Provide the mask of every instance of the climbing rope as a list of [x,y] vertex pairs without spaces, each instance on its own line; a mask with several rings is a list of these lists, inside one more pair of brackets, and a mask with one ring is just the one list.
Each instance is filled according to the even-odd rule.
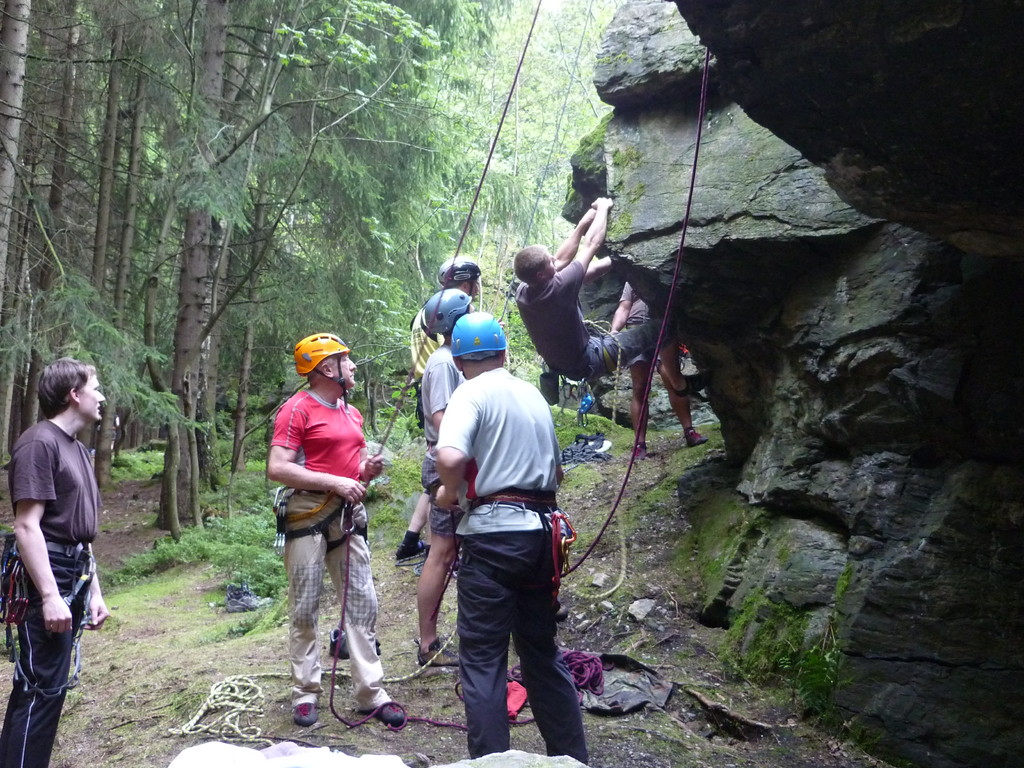
[[212,685],[210,692],[193,717],[181,727],[169,729],[171,734],[182,736],[200,734],[208,734],[221,741],[229,742],[262,744],[269,746],[274,742],[262,736],[261,728],[253,725],[241,725],[240,718],[250,715],[262,716],[265,698],[262,688],[248,674],[229,677]]
[[[702,81],[693,159],[688,190],[688,195],[670,289],[655,348],[660,350],[664,341],[677,288],[684,250],[684,245],[689,223],[696,180],[699,154],[707,103],[710,51],[706,48],[702,76]],[[621,485],[610,512],[594,540],[578,561],[567,570],[567,574],[576,570],[588,559],[600,541],[611,522],[624,496],[632,470],[637,459],[637,449],[639,445],[639,435],[634,438],[633,450]],[[645,409],[648,402],[656,366],[652,365],[646,380],[643,399]]]
[[531,24],[517,66],[513,80],[494,136],[492,140],[487,158],[460,236],[453,258],[457,258],[463,244],[491,162],[512,100],[537,21],[543,0],[538,0]]

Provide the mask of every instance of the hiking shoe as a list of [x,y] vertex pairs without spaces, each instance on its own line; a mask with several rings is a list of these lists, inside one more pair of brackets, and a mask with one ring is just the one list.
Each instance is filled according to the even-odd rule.
[[260,600],[251,590],[247,583],[239,585],[229,584],[226,588],[226,598],[225,605],[226,611],[230,613],[254,611],[260,606]]
[[564,622],[568,618],[569,614],[569,610],[567,606],[560,604],[555,613],[555,621],[558,623]]
[[[330,634],[329,647],[332,657],[343,660],[350,658],[347,641],[345,633],[337,628],[333,628]],[[376,651],[379,657],[381,648],[379,640],[375,640]]]
[[708,438],[700,434],[692,427],[691,427],[684,430],[685,439],[687,447],[694,447],[707,442]]
[[429,666],[443,667],[458,666],[459,662],[458,656],[447,649],[441,650],[442,646],[439,639],[435,639],[428,647],[427,652],[418,651],[417,656],[417,660],[420,667]]
[[330,641],[329,646],[332,657],[339,659],[349,659],[349,652],[345,633],[334,627],[330,634]]
[[296,725],[303,727],[309,727],[316,723],[318,719],[318,714],[316,702],[307,702],[295,706],[293,712],[293,719]]
[[421,539],[417,539],[415,543],[407,545],[404,541],[395,552],[395,559],[399,561],[406,560],[422,555],[425,556],[429,548]]
[[647,446],[645,442],[643,442],[636,445],[633,452],[633,459],[645,459],[648,455]]
[[396,730],[403,728],[405,726],[407,718],[404,710],[400,705],[395,702],[388,702],[373,710],[360,710],[361,714],[371,714],[386,725],[389,729]]

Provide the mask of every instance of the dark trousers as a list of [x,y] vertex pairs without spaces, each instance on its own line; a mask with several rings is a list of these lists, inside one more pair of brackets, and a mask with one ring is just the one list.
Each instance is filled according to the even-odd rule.
[[[0,768],[48,768],[66,692],[74,639],[83,619],[89,587],[81,589],[71,606],[72,630],[57,635],[44,629],[40,595],[30,583],[29,589],[30,605],[27,618],[18,628],[20,654],[0,740]],[[84,562],[50,553],[51,567],[62,595],[69,595],[85,566]]]
[[536,532],[472,535],[464,537],[458,579],[458,621],[460,668],[468,730],[468,745],[471,758],[508,751],[510,742],[507,708],[507,670],[510,633],[520,659],[523,679],[532,711],[549,755],[568,755],[586,764],[588,756],[578,696],[573,680],[554,641],[556,629],[551,583],[553,573],[550,532]]

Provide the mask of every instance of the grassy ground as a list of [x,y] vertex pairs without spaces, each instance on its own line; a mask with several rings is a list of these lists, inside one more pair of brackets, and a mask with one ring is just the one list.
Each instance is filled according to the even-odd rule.
[[[454,762],[467,756],[463,731],[415,720],[400,732],[389,732],[376,722],[352,728],[341,721],[355,722],[344,668],[338,669],[333,715],[328,693],[321,700],[321,721],[310,729],[297,728],[290,718],[281,563],[270,547],[273,532],[269,491],[256,469],[233,489],[233,517],[228,521],[212,499],[207,503],[215,518],[208,531],[174,546],[153,528],[158,492],[154,482],[136,476],[106,495],[103,531],[97,544],[113,616],[101,632],[87,633],[82,643],[85,661],[81,685],[69,694],[52,765],[58,768],[89,766],[165,766],[185,747],[213,738],[225,722],[225,709],[213,710],[194,729],[187,727],[205,707],[215,686],[240,685],[249,710],[232,714],[244,737],[331,747],[351,754],[390,753],[421,766]],[[688,524],[674,496],[678,478],[691,467],[722,460],[722,442],[715,426],[706,445],[687,450],[681,434],[655,434],[648,440],[655,455],[636,464],[618,512],[584,564],[565,581],[562,598],[571,611],[558,639],[568,649],[626,654],[650,666],[676,689],[667,706],[615,717],[584,714],[593,766],[761,766],[767,768],[857,768],[879,764],[802,722],[789,692],[756,688],[731,676],[718,657],[723,633],[697,624],[699,586],[686,566],[695,555],[679,551]],[[412,716],[440,723],[461,723],[464,716],[452,670],[416,675],[415,574],[411,568],[394,566],[392,558],[417,493],[419,451],[413,448],[397,458],[371,503],[371,545],[381,607],[379,630],[388,691]],[[611,460],[578,466],[568,472],[559,499],[579,531],[574,562],[594,543],[621,488],[633,434],[595,416],[584,430],[576,425],[574,411],[556,412],[562,446],[581,432],[603,431],[612,440]],[[229,614],[223,609],[226,582],[244,580],[278,599],[255,613]],[[772,726],[761,738],[741,739],[699,703],[698,696],[723,704],[739,716]],[[543,746],[533,724],[513,728],[513,748],[543,753]],[[438,622],[442,633],[455,630],[454,584],[446,595]],[[631,617],[629,607],[642,597],[653,600],[654,610],[641,622]],[[320,629],[324,637],[337,620],[338,606],[325,602]]]

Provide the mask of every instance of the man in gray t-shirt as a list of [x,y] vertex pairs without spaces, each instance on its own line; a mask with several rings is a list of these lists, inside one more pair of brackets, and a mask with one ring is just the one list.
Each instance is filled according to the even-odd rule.
[[438,439],[438,468],[443,483],[437,494],[438,506],[455,507],[463,484],[471,506],[457,529],[463,541],[458,581],[458,618],[460,674],[466,713],[470,757],[508,751],[510,742],[506,697],[506,684],[509,637],[513,636],[532,710],[549,755],[569,755],[587,764],[587,747],[575,685],[555,642],[557,579],[561,564],[553,555],[552,519],[558,513],[554,495],[561,476],[560,455],[550,410],[535,387],[514,377],[504,368],[506,341],[502,328],[490,314],[473,312],[456,322],[452,344],[453,358],[467,380],[451,396]]
[[606,274],[611,268],[610,258],[593,258],[604,243],[612,199],[598,198],[554,255],[540,245],[528,246],[517,253],[514,260],[515,273],[522,282],[516,293],[516,302],[524,324],[538,352],[553,371],[572,379],[591,379],[617,370],[619,357],[630,358],[645,350],[653,352],[660,324],[652,322],[619,334],[591,335],[585,325],[578,297],[583,284]]

